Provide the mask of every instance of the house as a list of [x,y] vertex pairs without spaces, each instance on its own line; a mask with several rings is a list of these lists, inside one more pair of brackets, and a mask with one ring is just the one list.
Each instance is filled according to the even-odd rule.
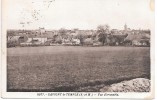
[[102,43],[98,41],[93,41],[93,46],[102,46]]
[[19,45],[23,45],[21,46],[25,45],[27,46],[28,45],[44,45],[44,43],[48,40],[46,36],[42,35],[30,34],[28,34],[27,37],[28,38],[27,41],[24,42]]
[[25,42],[19,44],[23,46],[25,45],[27,46],[30,45],[44,45],[47,40],[47,38],[37,37],[33,38],[27,38],[29,39]]
[[71,40],[67,39],[62,39],[62,44],[65,45],[72,45],[73,44]]
[[80,44],[80,40],[78,39],[72,39],[72,44],[75,45],[79,45]]
[[140,42],[142,45],[143,46],[150,46],[150,40],[148,39],[141,39]]
[[118,34],[119,30],[117,29],[112,29],[111,32],[111,34]]
[[24,42],[19,44],[22,46],[31,46],[33,44],[30,42]]
[[45,28],[44,27],[42,28],[39,27],[39,33],[42,34],[46,32]]
[[77,37],[78,33],[70,33],[69,35],[73,37],[73,38]]
[[47,38],[45,37],[36,37],[31,39],[33,40],[31,41],[37,41],[42,43],[43,45],[47,40]]
[[133,40],[132,43],[133,46],[141,46],[143,44],[138,40]]
[[45,37],[29,37],[27,42],[26,40],[26,43],[31,42],[29,43],[38,44],[36,45],[44,44],[47,40],[47,38]]
[[90,45],[93,45],[93,40],[90,38],[86,38],[84,41],[84,45],[88,45],[86,46]]

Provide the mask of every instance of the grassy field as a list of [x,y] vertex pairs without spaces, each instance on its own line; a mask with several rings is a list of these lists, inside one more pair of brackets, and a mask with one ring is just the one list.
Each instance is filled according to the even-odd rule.
[[7,59],[7,87],[8,91],[65,91],[78,91],[80,87],[97,86],[103,84],[107,85],[113,83],[138,77],[145,77],[149,78],[150,74],[150,47],[79,47],[65,46],[67,47],[61,46],[48,46],[46,47],[36,47],[8,48],[7,51],[8,54]]

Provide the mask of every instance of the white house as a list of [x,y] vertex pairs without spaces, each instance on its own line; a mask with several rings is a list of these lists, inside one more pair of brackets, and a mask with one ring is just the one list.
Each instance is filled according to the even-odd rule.
[[40,43],[45,43],[47,40],[48,39],[44,37],[40,37],[38,38],[32,38],[32,40],[42,42]]
[[31,46],[31,43],[36,44],[44,44],[47,40],[47,38],[45,37],[29,37],[27,41],[24,43],[22,44],[30,44]]
[[74,44],[78,44],[76,45],[80,44],[80,40],[78,39],[72,39],[72,43]]
[[138,46],[143,45],[139,42],[141,41],[135,40],[133,40],[132,43],[132,45]]

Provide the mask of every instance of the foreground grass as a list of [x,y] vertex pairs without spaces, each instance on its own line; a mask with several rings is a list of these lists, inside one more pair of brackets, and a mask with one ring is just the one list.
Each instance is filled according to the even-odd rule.
[[150,52],[148,47],[70,47],[59,46],[57,47],[35,47],[13,48],[8,48],[7,65],[7,87],[8,91],[65,91],[77,91],[78,88],[83,87],[99,85],[104,84],[109,84],[122,81],[128,79],[140,77],[145,77],[149,78],[150,74]]

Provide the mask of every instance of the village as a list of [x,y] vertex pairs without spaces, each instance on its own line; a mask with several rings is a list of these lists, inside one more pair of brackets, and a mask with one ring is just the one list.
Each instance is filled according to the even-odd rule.
[[136,30],[128,28],[126,24],[125,24],[123,30],[113,29],[109,29],[111,28],[107,25],[99,25],[96,30],[81,30],[76,28],[74,29],[69,30],[64,28],[62,28],[58,30],[47,30],[44,28],[43,27],[36,30],[7,30],[7,47],[16,47],[35,46],[61,46],[59,45],[68,46],[144,46],[149,47],[150,45],[150,30],[140,30],[142,29]]

